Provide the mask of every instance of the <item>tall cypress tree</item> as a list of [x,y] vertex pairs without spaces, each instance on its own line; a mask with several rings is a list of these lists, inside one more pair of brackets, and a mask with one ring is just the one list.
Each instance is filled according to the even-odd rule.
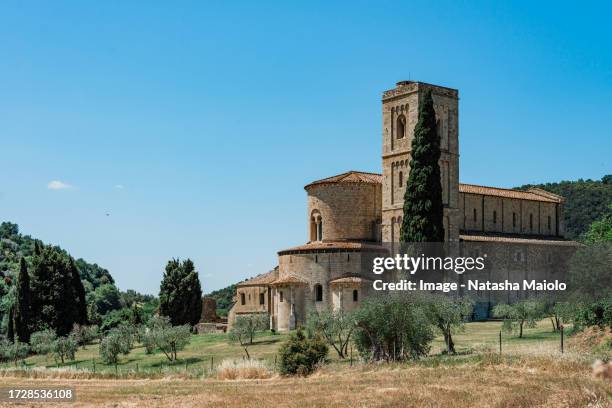
[[15,332],[20,342],[29,342],[31,331],[31,312],[30,305],[31,301],[30,282],[27,266],[25,259],[22,257],[20,261],[20,270],[17,281],[16,290],[16,299],[14,317]]
[[410,171],[404,198],[403,219],[400,235],[400,242],[444,242],[442,189],[439,162],[441,153],[435,113],[431,91],[427,89],[421,99],[418,114],[418,121],[415,127],[411,150]]
[[14,324],[14,306],[11,306],[8,312],[7,334],[7,339],[8,337],[9,342],[13,343],[15,339]]
[[166,267],[163,279],[160,286],[160,305],[159,309],[161,314],[169,317],[172,324],[177,325],[188,324],[195,325],[199,320],[201,316],[202,306],[202,292],[198,274],[195,270],[193,263],[189,258],[181,263],[179,259],[173,259],[168,262]]
[[74,310],[75,312],[75,322],[82,325],[87,323],[87,308],[85,290],[81,280],[79,271],[72,257],[70,257],[70,268],[72,289],[74,293],[75,299],[75,306]]

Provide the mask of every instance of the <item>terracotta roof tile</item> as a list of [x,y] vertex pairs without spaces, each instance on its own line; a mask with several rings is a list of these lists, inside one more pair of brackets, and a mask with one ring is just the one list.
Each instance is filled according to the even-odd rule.
[[557,246],[581,246],[578,242],[559,239],[544,239],[521,237],[514,237],[498,235],[460,235],[460,241],[479,242],[490,242],[522,244],[556,245]]
[[295,275],[291,274],[290,274],[279,278],[271,283],[271,285],[276,285],[293,284],[306,285],[307,283],[305,280]]
[[361,276],[355,275],[347,274],[331,280],[328,282],[331,284],[347,284],[356,283],[354,284],[368,283],[372,281],[371,279],[365,278]]
[[237,284],[237,286],[257,286],[268,285],[278,278],[278,266],[272,270],[268,272],[258,275],[250,279],[244,281]]
[[537,189],[532,189],[528,191],[524,191],[509,189],[483,186],[468,184],[463,184],[459,183],[459,190],[461,193],[465,193],[485,195],[509,198],[557,203],[562,202],[562,197]]
[[382,184],[382,175],[377,173],[371,173],[355,171],[350,171],[345,173],[344,173],[312,182],[305,186],[305,189],[315,185],[325,184],[348,183],[355,183],[378,184]]
[[384,247],[378,244],[365,242],[345,241],[317,241],[315,242],[311,242],[304,245],[289,248],[279,251],[278,254],[281,255],[291,252],[336,252],[344,250],[352,251],[383,252],[387,250]]

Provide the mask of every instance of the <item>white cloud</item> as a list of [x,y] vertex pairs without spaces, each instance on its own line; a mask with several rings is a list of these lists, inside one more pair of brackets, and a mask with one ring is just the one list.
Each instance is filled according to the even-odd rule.
[[54,190],[69,189],[73,187],[73,186],[67,183],[58,180],[54,180],[50,182],[49,182],[47,186],[48,189]]
[[118,184],[113,187],[116,189],[124,189],[124,185],[120,184]]

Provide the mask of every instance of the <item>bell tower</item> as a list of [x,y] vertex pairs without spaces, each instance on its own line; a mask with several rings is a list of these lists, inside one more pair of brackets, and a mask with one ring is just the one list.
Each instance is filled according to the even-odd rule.
[[402,81],[397,83],[395,88],[384,92],[382,97],[383,121],[382,135],[383,139],[382,159],[383,163],[382,212],[382,242],[398,242],[403,214],[403,203],[410,167],[411,145],[415,126],[418,119],[419,103],[426,89],[431,89],[437,120],[441,151],[440,163],[442,193],[444,208],[444,218],[445,240],[458,241],[459,236],[458,221],[459,176],[458,127],[458,90],[414,81]]

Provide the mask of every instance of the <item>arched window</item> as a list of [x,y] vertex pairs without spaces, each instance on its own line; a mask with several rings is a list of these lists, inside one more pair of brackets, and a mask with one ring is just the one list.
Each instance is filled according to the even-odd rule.
[[323,301],[323,290],[322,285],[318,284],[316,284],[314,288],[315,290],[315,299],[318,303],[319,302]]
[[311,215],[310,222],[310,241],[321,241],[323,236],[322,229],[322,218],[320,212],[317,210],[313,210]]
[[280,291],[279,294],[279,300],[280,302],[284,302],[284,296],[283,291]]
[[397,139],[401,139],[405,136],[406,126],[406,120],[405,116],[403,114],[399,115],[396,121],[396,135]]
[[477,210],[475,209],[473,209],[473,222],[476,223],[477,221]]
[[493,211],[493,223],[496,224],[497,222],[497,212],[495,211]]
[[241,301],[241,305],[245,305],[246,301],[246,298],[244,293],[241,293],[240,295]]
[[398,185],[400,188],[403,187],[403,172],[401,171],[399,172],[398,181]]
[[529,219],[529,226],[530,230],[533,230],[533,214],[530,214]]
[[259,296],[259,303],[260,305],[264,305],[265,303],[265,297],[264,293],[260,293]]
[[358,294],[358,290],[354,289],[356,290],[353,290],[353,302],[357,302],[358,300],[359,295]]
[[512,214],[512,222],[513,228],[516,228],[516,214],[514,211]]

